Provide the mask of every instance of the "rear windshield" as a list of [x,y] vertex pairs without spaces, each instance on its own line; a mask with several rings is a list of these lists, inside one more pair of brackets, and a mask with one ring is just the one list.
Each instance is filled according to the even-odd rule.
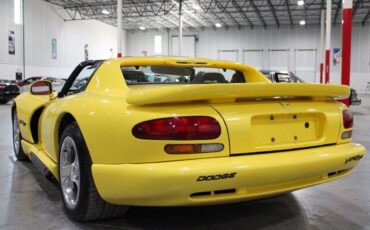
[[132,67],[122,67],[122,72],[126,82],[128,85],[147,84],[196,84],[235,83],[245,83],[246,81],[244,75],[240,71],[229,69],[214,68],[202,67],[184,67],[162,66],[134,66]]

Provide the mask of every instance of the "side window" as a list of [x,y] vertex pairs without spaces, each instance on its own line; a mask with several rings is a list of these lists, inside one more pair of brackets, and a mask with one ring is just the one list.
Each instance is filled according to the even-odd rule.
[[97,67],[98,66],[94,65],[92,66],[88,66],[84,67],[75,79],[72,84],[68,91],[68,94],[71,94],[80,92],[84,90],[92,75]]

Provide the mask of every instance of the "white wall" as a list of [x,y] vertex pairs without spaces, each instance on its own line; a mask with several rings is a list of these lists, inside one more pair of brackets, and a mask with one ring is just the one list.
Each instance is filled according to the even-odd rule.
[[[41,0],[33,0],[31,1],[25,1],[25,48],[26,77],[38,75],[45,75],[63,78],[67,78],[75,66],[79,63],[84,60],[84,45],[89,44],[89,59],[106,59],[112,57],[110,49],[113,49],[113,57],[117,54],[117,28],[95,20],[65,22],[56,12],[51,5]],[[22,25],[14,25],[13,14],[13,0],[0,0],[0,78],[10,79],[14,79],[16,71],[23,72],[22,33]],[[8,55],[8,30],[15,30],[16,36],[16,55]],[[51,54],[51,42],[52,38],[57,39],[57,59],[52,59]],[[123,52],[125,55],[126,41],[126,32],[122,30],[123,36]]]
[[[22,70],[23,57],[22,46],[22,26],[16,25],[14,24],[13,5],[13,1],[7,0],[0,0],[0,78],[5,78],[5,79],[10,77],[15,78],[15,72]],[[15,55],[8,55],[8,34],[10,30],[15,31]]]
[[[238,61],[242,63],[242,49],[263,49],[264,61],[263,69],[269,68],[268,57],[269,49],[289,49],[289,70],[295,71],[295,59],[294,57],[295,49],[317,49],[316,66],[316,82],[319,82],[319,43],[320,31],[319,27],[296,27],[292,28],[288,27],[284,27],[279,29],[264,29],[260,28],[256,29],[231,29],[227,30],[223,29],[217,30],[191,31],[184,31],[184,35],[196,35],[199,39],[196,45],[196,56],[201,57],[218,59],[218,50],[238,50]],[[360,25],[353,25],[351,69],[351,86],[359,90],[360,92],[365,90],[367,82],[370,82],[370,24],[363,27]],[[177,32],[154,32],[152,31],[144,32],[139,31],[127,33],[127,39],[128,55],[133,56],[142,55],[142,51],[147,51],[148,55],[154,55],[154,35],[162,35],[162,55],[172,55],[169,49],[172,35],[177,35]],[[332,48],[341,48],[341,26],[338,25],[333,28],[332,39]],[[331,83],[340,83],[340,77],[341,65],[335,66],[331,65]],[[302,63],[307,62],[310,60],[303,60]]]

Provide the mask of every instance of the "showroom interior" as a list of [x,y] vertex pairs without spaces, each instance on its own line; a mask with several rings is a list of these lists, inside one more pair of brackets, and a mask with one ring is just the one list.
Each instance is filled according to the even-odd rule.
[[[340,99],[354,115],[352,141],[370,149],[370,0],[31,0],[0,0],[0,213],[0,229],[321,229],[370,229],[370,160],[363,154],[355,155],[345,160],[359,163],[349,175],[335,181],[282,194],[250,200],[207,205],[179,205],[168,207],[133,205],[125,215],[93,221],[81,222],[71,219],[63,207],[60,184],[53,175],[40,172],[39,160],[19,161],[14,153],[14,111],[16,100],[26,94],[32,94],[34,85],[38,80],[49,82],[53,89],[62,91],[69,83],[68,79],[77,66],[90,60],[108,60],[97,63],[103,67],[109,60],[139,58],[147,59],[160,57],[165,59],[169,56],[177,58],[189,57],[228,61],[253,67],[279,86],[280,73],[285,76],[296,76],[300,79],[287,82],[323,86],[327,84],[346,85],[347,96]],[[33,103],[26,104],[25,108],[16,108],[21,111],[29,110]],[[327,88],[327,94],[335,94],[334,88]],[[99,85],[99,80],[85,83]],[[336,118],[332,113],[327,122]],[[288,111],[291,107],[281,102]],[[174,179],[173,190],[178,188]],[[153,189],[152,194],[160,193]],[[81,104],[81,110],[87,105]],[[63,100],[55,95],[56,100]],[[5,99],[2,95],[9,94]],[[151,189],[149,183],[146,188]]]

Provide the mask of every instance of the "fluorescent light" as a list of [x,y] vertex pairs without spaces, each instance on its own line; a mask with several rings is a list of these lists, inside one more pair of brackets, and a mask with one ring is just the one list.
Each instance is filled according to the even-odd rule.
[[305,20],[301,20],[299,23],[301,24],[299,25],[305,25],[306,24]]
[[300,6],[304,5],[304,0],[298,0],[297,3],[298,6]]
[[215,25],[218,29],[219,28],[223,26],[219,23],[215,23]]
[[105,9],[104,9],[101,11],[101,13],[107,15],[111,13],[107,10]]
[[193,5],[193,9],[198,10],[202,9],[201,8],[198,4],[194,4],[196,5]]
[[146,30],[146,28],[142,26],[140,26],[139,29],[142,30]]

